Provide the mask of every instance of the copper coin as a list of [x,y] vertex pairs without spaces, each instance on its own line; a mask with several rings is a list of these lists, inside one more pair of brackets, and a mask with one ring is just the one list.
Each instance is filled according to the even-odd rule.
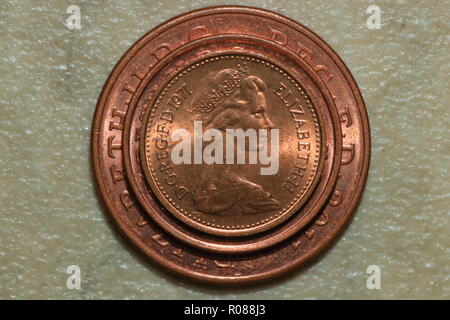
[[92,129],[92,158],[99,189],[108,209],[121,232],[142,252],[167,270],[199,281],[222,284],[254,283],[270,279],[297,268],[317,255],[329,245],[346,224],[359,201],[367,176],[370,154],[369,124],[362,97],[354,80],[343,62],[324,41],[300,24],[273,12],[247,7],[226,6],[205,8],[187,13],[170,20],[152,30],[131,47],[115,67],[105,85],[98,101]]
[[[190,226],[204,232],[224,236],[243,236],[261,232],[280,224],[298,211],[306,201],[319,179],[324,157],[320,116],[301,86],[281,68],[265,59],[245,53],[210,55],[184,67],[162,87],[146,113],[141,137],[145,137],[142,141],[141,155],[147,178],[153,192],[164,206],[176,217]],[[279,156],[266,161],[266,165],[261,164],[259,148],[267,139],[267,148],[277,148]],[[171,133],[182,128],[187,139],[178,143],[171,137]],[[288,179],[294,167],[299,171],[297,183],[301,188],[290,184]],[[248,148],[239,148],[237,139],[240,132],[246,133],[241,141],[248,143]],[[260,133],[274,136],[273,128],[277,128],[277,138],[262,137]],[[262,155],[268,159],[272,149]],[[185,150],[183,159],[176,154]],[[290,99],[284,98],[290,92]]]
[[[144,115],[150,104],[150,100],[145,98],[158,87],[157,83],[165,84],[163,79],[172,75],[173,65],[179,60],[172,57],[178,55],[179,51],[175,50],[161,61],[159,65],[164,65],[164,68],[155,67],[149,75],[142,81],[147,85],[141,85],[136,91],[128,107],[124,130],[124,156],[125,167],[131,187],[143,208],[159,226],[177,238],[191,245],[202,249],[225,253],[242,253],[266,248],[292,236],[317,214],[329,195],[337,177],[337,169],[340,159],[340,143],[334,143],[341,140],[340,131],[333,128],[339,127],[339,117],[335,109],[332,97],[326,91],[326,87],[322,86],[325,99],[320,99],[321,85],[315,86],[320,80],[313,70],[295,55],[291,55],[295,62],[284,59],[280,63],[299,73],[303,83],[309,79],[308,92],[313,98],[313,104],[317,106],[319,111],[324,111],[323,115],[325,124],[322,134],[327,142],[327,156],[324,162],[321,178],[308,202],[302,209],[301,213],[294,216],[290,221],[279,228],[272,229],[270,233],[261,233],[255,236],[234,238],[228,237],[217,238],[211,237],[206,233],[191,232],[187,225],[178,223],[179,219],[172,219],[172,215],[166,215],[159,207],[154,205],[154,199],[144,179],[139,178],[144,175],[139,159],[139,141],[143,141],[139,129]],[[195,59],[199,53],[191,48],[202,44],[198,49],[202,55],[211,48],[204,41],[191,43],[187,46],[182,48],[187,53],[182,57],[189,62],[191,57]],[[219,39],[221,50],[236,49],[236,42],[229,42],[230,36],[220,36],[218,40],[216,37],[209,37],[208,42],[214,42],[213,46],[217,49]],[[252,55],[262,51],[269,56],[274,54],[273,50],[264,49],[264,47],[240,43],[240,50],[249,48]],[[285,183],[284,187],[294,194],[296,181]],[[276,54],[273,58],[279,60],[282,56]],[[291,179],[296,177],[295,171],[289,178]],[[300,64],[304,68],[297,68],[295,64]],[[150,93],[142,93],[145,87]],[[163,170],[167,174],[171,174],[170,170]],[[289,56],[289,52],[285,51],[284,55]],[[170,61],[167,65],[163,61]],[[136,100],[144,98],[141,102]],[[263,42],[260,38],[257,42]]]

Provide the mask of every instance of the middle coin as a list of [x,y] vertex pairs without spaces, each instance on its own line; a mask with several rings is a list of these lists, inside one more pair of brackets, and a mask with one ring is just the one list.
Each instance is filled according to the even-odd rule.
[[213,235],[240,236],[255,234],[272,228],[286,220],[300,209],[309,198],[319,180],[324,160],[323,122],[307,93],[292,75],[271,61],[247,54],[221,54],[199,60],[183,68],[161,86],[152,99],[145,114],[141,134],[140,156],[146,179],[153,193],[167,210],[180,220],[193,228]]

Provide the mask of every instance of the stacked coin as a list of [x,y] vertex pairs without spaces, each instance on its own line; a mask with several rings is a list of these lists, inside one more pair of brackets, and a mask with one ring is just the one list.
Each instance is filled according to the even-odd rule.
[[99,98],[92,129],[92,155],[95,173],[101,195],[119,229],[140,251],[168,270],[199,281],[223,284],[253,283],[270,279],[297,268],[315,256],[331,243],[349,219],[359,200],[366,180],[370,155],[369,125],[362,97],[354,80],[343,62],[325,42],[305,27],[281,15],[256,8],[230,6],[205,8],[184,14],[164,23],[148,33],[130,48],[112,71]]

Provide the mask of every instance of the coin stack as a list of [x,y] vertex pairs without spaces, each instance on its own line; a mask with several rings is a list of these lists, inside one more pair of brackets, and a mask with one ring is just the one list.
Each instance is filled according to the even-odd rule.
[[361,196],[366,180],[370,157],[370,138],[368,118],[360,91],[345,64],[325,42],[304,26],[276,13],[249,7],[227,6],[199,9],[171,19],[149,32],[129,49],[110,74],[98,101],[92,128],[92,160],[99,191],[113,219],[122,233],[137,249],[167,270],[194,280],[217,284],[236,285],[266,281],[296,269],[318,255],[336,238],[349,220]]

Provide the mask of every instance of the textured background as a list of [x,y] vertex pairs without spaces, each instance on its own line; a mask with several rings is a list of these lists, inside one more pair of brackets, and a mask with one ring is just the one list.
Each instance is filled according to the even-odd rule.
[[[235,2],[204,0],[166,1],[21,1],[1,0],[0,8],[0,298],[61,298],[68,299],[109,298],[170,298],[174,299],[221,298],[243,299],[248,298],[298,299],[303,298],[389,298],[450,298],[450,173],[449,56],[450,6],[448,1],[314,1],[262,0]],[[96,195],[89,159],[90,125],[98,95],[110,71],[127,48],[151,28],[175,15],[191,9],[218,4],[246,4],[271,9],[299,21],[317,33],[334,48],[347,64],[361,88],[370,118],[373,144],[371,169],[364,197],[353,221],[335,246],[313,264],[285,279],[262,286],[234,289],[222,289],[200,286],[174,278],[140,258],[113,228]],[[72,264],[79,265],[82,271],[82,290],[67,290],[65,268]],[[82,30],[70,30],[64,26],[67,7],[72,4],[81,6]],[[379,265],[382,273],[382,287],[379,291],[366,289],[366,268],[373,264]],[[373,3],[382,8],[382,29],[368,30],[366,8]]]

